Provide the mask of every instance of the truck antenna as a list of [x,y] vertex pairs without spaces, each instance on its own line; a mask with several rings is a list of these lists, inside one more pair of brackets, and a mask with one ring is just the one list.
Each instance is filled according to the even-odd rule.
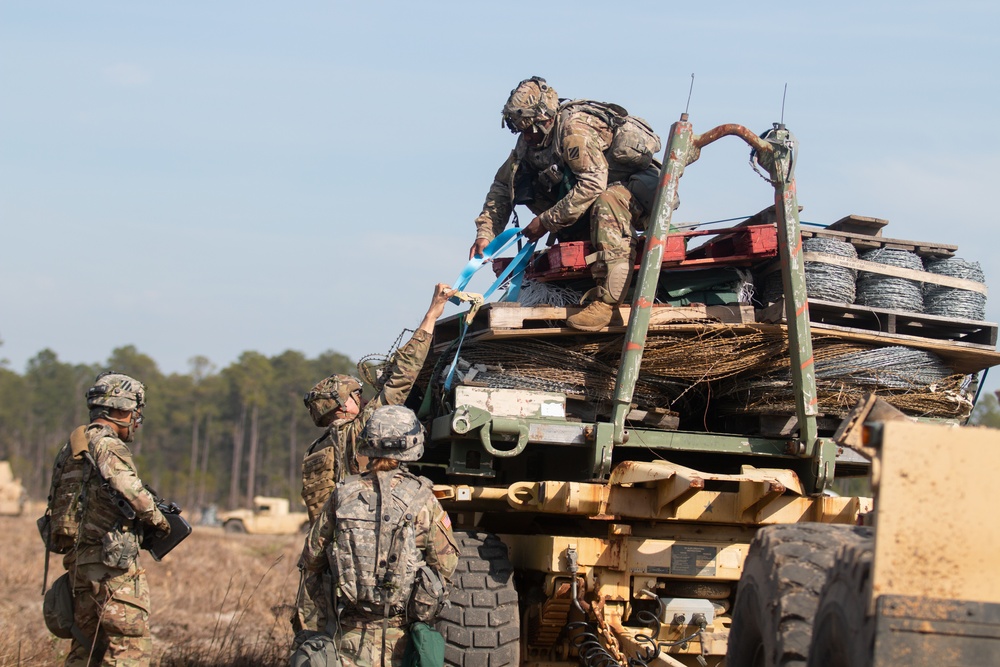
[[687,115],[689,108],[692,94],[695,75],[693,72],[691,75],[691,80],[689,89],[689,93],[685,110],[685,115]]
[[781,109],[781,117],[780,124],[784,127],[784,119],[785,101],[787,93],[787,86],[788,88],[787,81],[784,86]]

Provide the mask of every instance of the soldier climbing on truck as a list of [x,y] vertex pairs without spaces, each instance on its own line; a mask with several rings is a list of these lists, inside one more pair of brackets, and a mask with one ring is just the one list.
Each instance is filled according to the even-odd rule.
[[497,173],[487,195],[482,213],[476,219],[477,234],[469,256],[481,255],[487,244],[505,228],[515,205],[524,204],[537,216],[522,230],[526,239],[533,242],[548,232],[563,240],[591,238],[595,251],[589,266],[596,283],[590,306],[566,320],[570,327],[585,331],[597,331],[611,322],[611,304],[621,303],[631,272],[633,234],[648,220],[660,165],[653,160],[661,141],[645,120],[632,116],[619,105],[583,100],[563,101],[545,80],[536,76],[521,82],[512,90],[503,110],[503,124],[519,137],[514,149]]

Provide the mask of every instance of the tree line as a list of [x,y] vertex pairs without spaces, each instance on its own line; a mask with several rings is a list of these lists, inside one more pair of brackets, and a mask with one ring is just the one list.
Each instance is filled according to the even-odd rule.
[[8,459],[32,499],[46,498],[52,463],[58,450],[75,427],[89,422],[85,394],[99,372],[110,369],[130,375],[147,385],[144,421],[131,446],[142,479],[162,496],[194,510],[213,504],[231,508],[248,505],[255,495],[280,496],[300,503],[302,456],[307,446],[322,433],[312,422],[302,400],[305,393],[320,380],[333,373],[359,374],[355,362],[331,350],[311,359],[292,349],[271,357],[252,351],[245,352],[234,362],[219,371],[205,356],[191,358],[188,373],[163,374],[154,360],[131,345],[114,349],[105,364],[72,364],[61,361],[55,352],[46,348],[29,360],[23,375],[0,365],[0,460]]
[[[131,345],[115,349],[104,364],[71,364],[60,361],[56,353],[46,348],[30,359],[23,375],[0,365],[0,460],[9,460],[32,500],[46,498],[52,461],[74,427],[89,422],[85,394],[99,372],[111,369],[131,375],[148,387],[144,422],[131,446],[143,479],[162,496],[194,511],[212,504],[232,508],[249,505],[255,495],[287,497],[294,503],[300,503],[302,456],[307,446],[322,433],[312,422],[301,398],[320,380],[333,373],[358,374],[357,363],[331,350],[311,359],[292,349],[271,357],[252,351],[244,352],[236,361],[219,371],[202,355],[189,360],[189,373],[162,374],[154,360]],[[970,422],[1000,428],[1000,406],[995,395],[984,391]]]

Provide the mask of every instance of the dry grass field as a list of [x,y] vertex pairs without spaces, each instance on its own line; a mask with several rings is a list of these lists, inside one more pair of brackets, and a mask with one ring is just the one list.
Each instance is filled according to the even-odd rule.
[[[286,665],[292,634],[288,620],[299,580],[296,563],[302,544],[302,535],[262,536],[225,534],[220,529],[195,526],[192,535],[158,564],[144,551],[140,561],[147,571],[152,605],[153,666],[176,667],[183,665],[232,667]],[[49,634],[43,622],[41,589],[44,565],[44,551],[35,526],[36,513],[28,511],[23,517],[0,517],[0,667],[62,665],[70,640],[58,640]],[[49,584],[63,572],[61,556],[50,555]]]

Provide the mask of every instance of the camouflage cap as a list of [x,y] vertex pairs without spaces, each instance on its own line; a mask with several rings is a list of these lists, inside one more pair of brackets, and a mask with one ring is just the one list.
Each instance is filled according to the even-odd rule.
[[336,409],[345,405],[351,394],[356,392],[361,393],[363,385],[359,379],[353,376],[342,374],[336,374],[328,377],[316,384],[304,397],[303,401],[316,425],[321,426],[325,417]]
[[372,458],[387,458],[402,461],[416,461],[422,456],[424,449],[424,430],[413,411],[405,407],[397,405],[390,405],[377,408],[362,430],[362,442],[358,447],[358,454]]
[[546,83],[545,79],[534,76],[529,79],[523,80],[512,90],[508,99],[503,108],[503,123],[513,133],[523,132],[538,122],[554,118],[558,110],[559,100],[556,91]]
[[106,371],[97,376],[94,385],[87,390],[86,396],[88,408],[104,407],[128,411],[140,410],[145,404],[145,387],[141,382],[127,375],[113,371]]

